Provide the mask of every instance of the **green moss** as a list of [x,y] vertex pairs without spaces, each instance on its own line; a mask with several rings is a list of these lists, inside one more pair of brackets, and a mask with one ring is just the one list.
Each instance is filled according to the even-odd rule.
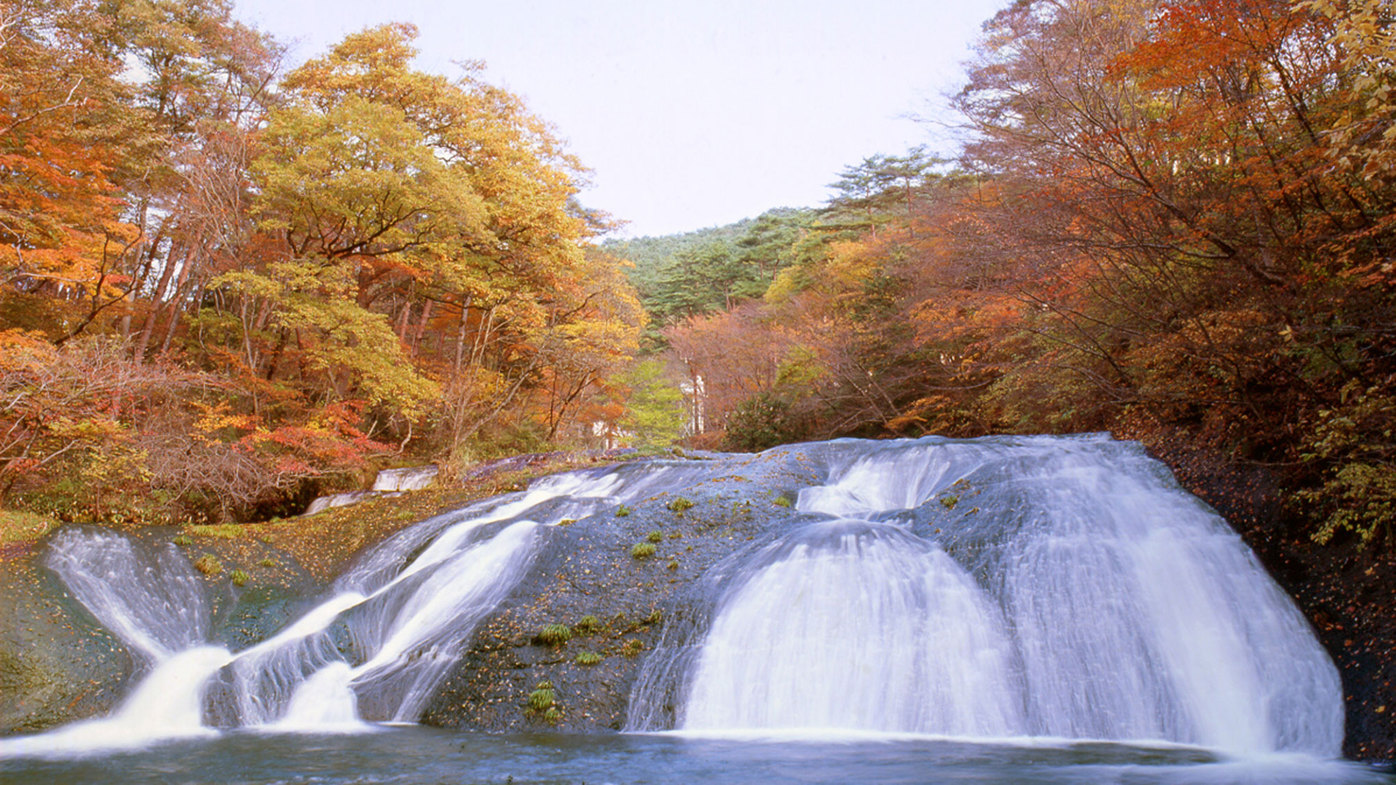
[[193,538],[187,535],[180,534],[173,539],[173,543],[177,546],[182,547],[187,547],[193,545]]
[[265,557],[257,562],[258,566],[265,567],[275,567],[277,564],[276,560],[270,557]]
[[636,559],[644,559],[652,556],[656,553],[656,548],[654,544],[649,542],[637,543],[632,547],[630,552],[632,557]]
[[559,708],[555,705],[546,709],[542,715],[542,719],[549,724],[555,725],[561,720],[562,714]]
[[561,646],[571,639],[573,633],[571,628],[562,624],[547,624],[534,638],[541,644],[552,646]]
[[36,542],[58,526],[58,521],[41,515],[13,510],[0,510],[0,544],[10,544],[26,542]]
[[601,622],[595,615],[584,615],[574,626],[574,631],[581,634],[590,634],[595,632],[601,628]]
[[237,539],[248,533],[248,529],[238,524],[218,524],[214,525],[194,525],[187,528],[195,535],[222,539]]
[[601,655],[592,651],[583,651],[578,653],[575,659],[576,664],[583,666],[593,666],[599,664],[603,659]]
[[631,508],[625,505],[620,505],[617,509],[615,513],[616,517],[628,517],[631,513]]
[[678,569],[680,565],[677,560],[671,559],[666,565],[666,570],[674,571]]
[[622,647],[621,653],[628,658],[632,658],[636,656],[644,650],[644,643],[638,639],[628,639]]
[[663,533],[657,530],[649,532],[646,536],[646,540],[651,543],[660,543],[664,538]]
[[940,504],[948,510],[953,510],[959,502],[959,496],[951,495],[940,498]]
[[240,569],[236,569],[231,572],[230,577],[233,584],[240,587],[245,585],[250,579],[250,575],[246,572]]
[[220,560],[214,554],[206,553],[193,562],[194,568],[205,575],[212,577],[216,577],[222,573],[223,567]]
[[680,514],[695,506],[692,501],[684,497],[676,497],[667,504],[667,508],[671,511]]
[[539,688],[530,693],[527,699],[528,710],[532,712],[543,712],[555,706],[555,693],[549,682],[542,683],[550,686],[545,688],[540,685]]
[[788,508],[792,507],[792,500],[786,496],[782,495],[776,497],[773,501],[774,504],[781,507]]

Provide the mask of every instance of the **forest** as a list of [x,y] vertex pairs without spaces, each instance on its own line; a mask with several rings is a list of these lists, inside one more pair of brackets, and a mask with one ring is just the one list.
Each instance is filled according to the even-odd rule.
[[819,208],[779,208],[736,225],[676,237],[605,240],[617,220],[576,200],[586,172],[543,120],[474,67],[452,79],[415,70],[412,27],[392,24],[351,35],[322,55],[287,71],[279,43],[237,20],[228,0],[7,0],[0,20],[0,506],[69,521],[205,522],[258,520],[298,512],[316,493],[359,486],[372,468],[436,461],[450,473],[499,454],[618,444],[753,450],[813,438],[1103,431],[1142,442],[1193,484],[1222,483],[1230,496],[1275,498],[1304,539],[1390,550],[1396,494],[1396,34],[1389,0],[1019,0],[988,21],[956,102],[964,148],[945,159],[922,149],[876,152],[832,175],[834,198]]

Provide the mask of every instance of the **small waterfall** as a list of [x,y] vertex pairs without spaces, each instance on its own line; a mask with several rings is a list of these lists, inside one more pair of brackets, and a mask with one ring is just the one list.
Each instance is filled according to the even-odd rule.
[[832,443],[826,454],[826,480],[799,491],[797,507],[813,520],[714,570],[693,625],[667,640],[646,665],[632,693],[630,727],[635,730],[833,729],[908,732],[963,737],[1040,737],[1185,743],[1246,755],[1286,751],[1338,756],[1344,719],[1338,673],[1301,615],[1223,519],[1178,486],[1166,469],[1133,444],[1087,436]]
[[708,470],[659,461],[645,466],[572,472],[539,479],[528,490],[481,501],[400,531],[365,553],[340,577],[327,597],[266,640],[236,652],[208,644],[210,609],[203,582],[175,545],[150,547],[96,527],[64,530],[51,541],[47,562],[85,607],[145,661],[146,672],[120,707],[109,717],[81,722],[41,735],[0,740],[0,754],[47,755],[142,746],[164,739],[214,733],[220,727],[247,727],[281,731],[331,733],[365,731],[372,721],[414,722],[474,634],[475,626],[504,600],[530,568],[550,524],[591,515]]
[[204,642],[208,630],[209,610],[200,579],[182,553],[172,543],[156,548],[146,548],[118,534],[95,528],[65,529],[54,538],[45,560],[86,608],[133,650],[150,664]]
[[1015,702],[1007,640],[1002,619],[975,582],[937,547],[886,524],[836,521],[811,525],[756,555],[760,566],[723,601],[697,663],[680,726],[691,731],[742,728],[821,728],[950,733],[969,736],[1004,736],[1021,726],[1021,709]]

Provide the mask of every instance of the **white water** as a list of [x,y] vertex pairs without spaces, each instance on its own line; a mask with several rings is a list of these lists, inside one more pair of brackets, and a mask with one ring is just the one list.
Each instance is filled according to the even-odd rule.
[[1289,751],[1337,757],[1342,739],[1341,693],[1336,671],[1296,608],[1222,519],[1176,486],[1165,469],[1135,446],[1098,437],[811,444],[780,453],[691,464],[644,464],[546,477],[528,489],[410,527],[364,554],[323,600],[266,640],[236,653],[208,644],[209,610],[201,582],[174,546],[149,549],[96,529],[64,531],[53,541],[49,562],[81,602],[149,664],[142,682],[113,715],[41,736],[0,741],[0,755],[60,754],[132,746],[235,726],[281,731],[359,732],[373,721],[413,722],[468,644],[476,625],[506,598],[531,566],[549,525],[713,479],[765,472],[784,493],[792,476],[816,478],[798,491],[797,513],[771,527],[769,538],[714,569],[704,581],[706,604],[648,658],[631,699],[631,730],[679,729],[706,734],[829,736],[918,734],[978,739],[1096,739],[1194,745],[1250,756]]
[[[1164,469],[1135,446],[1098,437],[834,444],[829,450],[826,482],[800,490],[797,509],[829,520],[798,528],[719,570],[710,625],[656,653],[632,694],[631,729],[765,734],[806,728],[826,733],[878,731],[978,738],[998,737],[1127,740],[1196,745],[1248,756],[1292,751],[1336,758],[1344,724],[1338,673],[1299,612],[1220,517],[1178,487]],[[660,707],[677,703],[670,720]]]
[[837,728],[1002,737],[1021,725],[1021,709],[1003,686],[1010,678],[1010,651],[1001,619],[969,576],[939,549],[927,547],[890,525],[838,521],[810,526],[796,534],[796,542],[770,546],[759,557],[774,560],[733,593],[715,622],[700,656],[681,724],[685,730],[716,730],[736,728]]

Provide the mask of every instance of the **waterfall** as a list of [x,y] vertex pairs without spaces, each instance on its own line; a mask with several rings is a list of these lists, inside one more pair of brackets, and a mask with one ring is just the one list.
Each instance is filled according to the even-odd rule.
[[632,693],[631,730],[752,731],[807,729],[920,733],[960,737],[1044,737],[1184,743],[1247,755],[1289,750],[1337,757],[1342,741],[1343,712],[1338,674],[1302,616],[1222,518],[1178,486],[1166,469],[1133,444],[1086,436],[831,443],[824,452],[825,479],[800,490],[797,505],[808,521],[715,569],[708,596],[692,612],[698,622],[668,638],[646,665]]
[[[151,546],[91,527],[65,530],[51,541],[47,563],[95,617],[124,641],[138,660],[138,685],[113,715],[40,736],[0,741],[0,753],[119,747],[239,726],[279,731],[360,732],[379,722],[414,722],[467,648],[479,624],[515,592],[546,544],[622,526],[612,514],[619,504],[637,505],[630,526],[689,524],[684,537],[705,537],[702,514],[752,515],[750,526],[703,542],[714,549],[702,578],[673,591],[658,646],[646,657],[632,688],[627,727],[638,731],[922,734],[966,739],[1049,738],[1194,745],[1241,755],[1295,752],[1337,757],[1342,742],[1343,710],[1339,675],[1302,616],[1224,519],[1187,492],[1136,444],[1091,436],[829,442],[786,447],[755,456],[705,455],[706,460],[637,462],[546,477],[520,492],[484,500],[402,530],[360,555],[318,602],[267,639],[235,651],[212,645],[205,584],[174,545]],[[681,490],[699,499],[693,513],[680,518],[663,494]]]
[[868,730],[942,732],[970,736],[1004,736],[1021,725],[1021,710],[1007,686],[1011,680],[1010,653],[1002,620],[973,580],[941,550],[887,525],[840,520],[810,525],[756,555],[761,565],[724,601],[699,657],[681,724],[686,729],[849,727]]

